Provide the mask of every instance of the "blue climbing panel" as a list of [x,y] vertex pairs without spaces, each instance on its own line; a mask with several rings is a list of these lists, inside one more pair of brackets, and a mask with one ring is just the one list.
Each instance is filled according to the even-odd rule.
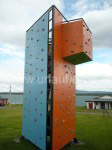
[[25,71],[24,90],[23,110],[23,118],[22,131],[22,135],[27,139],[33,143],[39,148],[43,150],[47,149],[46,148],[46,132],[47,126],[46,122],[47,118],[47,73],[48,50],[48,12],[42,16],[26,33],[26,40],[25,59]]

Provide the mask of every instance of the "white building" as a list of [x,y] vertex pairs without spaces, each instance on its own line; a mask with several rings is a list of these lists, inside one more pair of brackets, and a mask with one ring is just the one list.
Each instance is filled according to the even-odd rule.
[[101,96],[94,98],[91,100],[86,101],[87,103],[87,109],[112,109],[112,96],[106,95],[105,96]]

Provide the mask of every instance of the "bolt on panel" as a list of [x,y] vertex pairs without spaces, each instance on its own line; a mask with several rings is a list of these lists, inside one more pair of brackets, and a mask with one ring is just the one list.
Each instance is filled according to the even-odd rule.
[[75,64],[75,65],[90,61],[92,60],[92,34],[83,20],[78,20],[80,21],[77,21],[66,23],[63,24],[63,56],[65,59],[66,60],[73,64]]
[[47,124],[46,126],[47,114],[47,77],[46,79],[47,75],[48,47],[48,12],[40,18],[27,32],[26,35],[26,39],[25,58],[25,72],[24,91],[23,110],[23,117],[22,134],[25,138],[29,140],[38,147],[43,150],[47,149],[46,148],[46,132]]
[[75,138],[76,134],[76,127],[75,108],[75,87],[76,89],[75,82],[75,66],[67,61],[63,59],[63,32],[62,17],[58,10],[55,7],[54,16],[54,78],[58,80],[54,81],[53,88],[53,119],[52,138],[53,136],[52,143],[52,149],[55,150],[59,150],[63,147],[73,139]]

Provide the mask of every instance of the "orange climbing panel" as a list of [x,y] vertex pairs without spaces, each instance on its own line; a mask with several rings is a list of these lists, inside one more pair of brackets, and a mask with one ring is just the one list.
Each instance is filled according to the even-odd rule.
[[75,93],[76,89],[75,82],[75,66],[67,61],[63,59],[63,29],[62,16],[56,8],[54,10],[54,74],[53,93],[53,119],[52,138],[53,136],[52,143],[52,149],[55,150],[59,150],[63,147],[73,139],[75,138],[76,134],[76,124],[75,105],[75,98],[76,94]]
[[85,23],[84,20],[80,20],[76,21],[68,23],[64,23],[63,26],[63,56],[65,59],[73,64],[79,64],[89,61],[93,60],[92,59],[92,34],[91,32]]

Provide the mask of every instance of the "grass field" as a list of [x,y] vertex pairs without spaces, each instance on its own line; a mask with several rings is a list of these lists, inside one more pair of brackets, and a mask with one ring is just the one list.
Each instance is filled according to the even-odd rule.
[[[86,110],[86,108],[79,107],[78,106],[76,115],[77,133],[77,138],[81,141],[85,143],[84,145],[76,145],[68,146],[64,149],[69,150],[112,150],[112,113],[111,111],[109,117],[106,115],[104,118],[101,111],[95,111],[95,114],[93,110],[91,111]],[[27,141],[23,141],[17,145],[14,141],[15,138],[20,137],[21,137],[22,116],[22,106],[20,105],[16,106],[9,106],[5,108],[0,108],[0,150],[36,150],[36,147]]]

